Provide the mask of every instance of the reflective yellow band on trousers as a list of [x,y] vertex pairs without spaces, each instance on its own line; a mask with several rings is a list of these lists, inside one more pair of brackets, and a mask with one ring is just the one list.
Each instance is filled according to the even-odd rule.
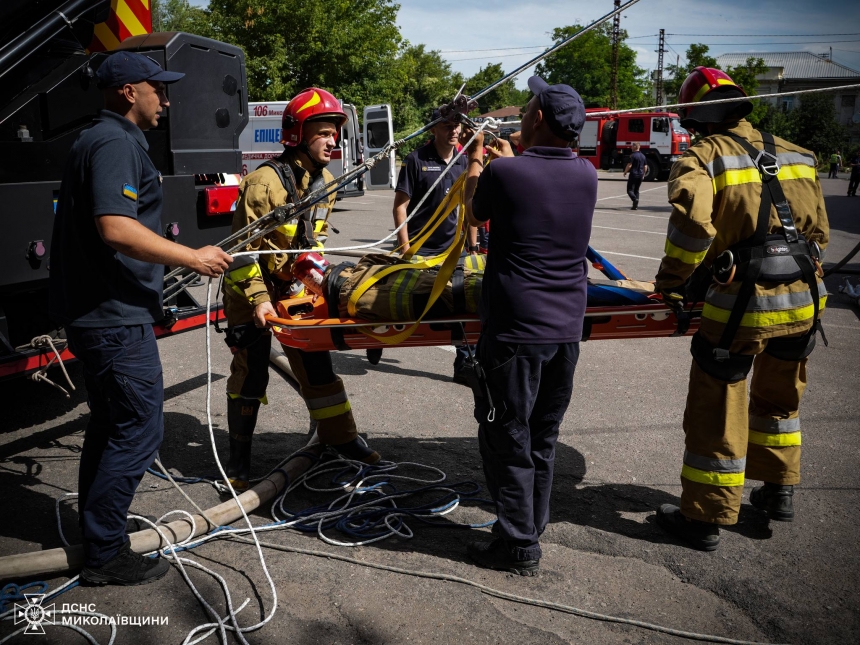
[[[248,397],[243,397],[239,394],[228,392],[227,394],[229,399],[233,400],[241,398],[246,398]],[[263,405],[267,405],[268,403],[267,395],[264,395],[258,399],[247,399],[250,400],[259,400]]]
[[309,411],[311,418],[317,421],[330,418],[344,414],[351,410],[351,406],[348,400],[346,402],[339,404],[317,409],[309,409]]
[[778,447],[801,446],[801,432],[781,433],[771,434],[750,430],[748,437],[749,443],[762,446],[773,447]]
[[686,479],[699,483],[716,486],[730,487],[743,486],[745,477],[744,472],[734,473],[720,473],[700,470],[684,464],[682,467],[681,476]]

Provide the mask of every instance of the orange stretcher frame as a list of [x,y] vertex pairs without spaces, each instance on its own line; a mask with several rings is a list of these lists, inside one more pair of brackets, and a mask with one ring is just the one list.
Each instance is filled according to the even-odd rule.
[[[380,338],[397,335],[413,322],[381,322],[344,318],[329,318],[327,301],[321,296],[296,298],[277,302],[275,306],[280,316],[267,318],[277,340],[283,345],[311,352],[345,349],[362,349],[391,348],[391,345],[365,334],[362,329]],[[651,304],[587,307],[582,340],[600,340],[669,337],[675,335],[678,325],[676,315],[657,298]],[[410,347],[461,345],[461,323],[468,343],[475,344],[480,336],[481,324],[477,315],[461,315],[442,319],[423,319],[416,331],[404,341],[394,346]],[[702,307],[701,303],[692,308],[690,324],[685,335],[692,335],[699,327]]]

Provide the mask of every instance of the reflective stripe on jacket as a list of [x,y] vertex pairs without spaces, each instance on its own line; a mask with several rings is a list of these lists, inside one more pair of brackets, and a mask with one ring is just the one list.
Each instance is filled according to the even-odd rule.
[[[296,254],[262,254],[253,263],[247,260],[256,256],[241,256],[231,265],[225,277],[225,300],[230,300],[228,312],[238,306],[237,297],[252,307],[271,300],[259,265],[264,265],[271,278],[288,283],[292,281],[291,267]],[[249,174],[242,180],[232,225],[233,232],[239,230],[273,210],[290,202],[290,198],[275,170],[265,165]],[[291,249],[297,226],[294,220],[286,223],[264,237],[248,244],[247,251]],[[336,194],[331,194],[327,201],[317,204],[313,213],[315,234],[318,239],[326,239],[328,228],[327,219],[336,200]],[[299,199],[305,195],[311,180],[310,173],[304,171],[299,160],[293,158],[290,163],[295,175]],[[328,170],[324,169],[323,177],[326,184],[335,179]],[[316,248],[322,249],[322,244],[318,243]]]
[[[752,237],[757,222],[762,186],[759,171],[741,146],[725,134],[718,132],[705,138],[688,150],[673,167],[668,186],[669,200],[673,207],[669,222],[665,251],[657,277],[657,290],[670,290],[683,284],[701,262],[710,267],[714,259],[727,249]],[[796,228],[810,242],[817,242],[823,250],[829,239],[829,227],[823,198],[812,153],[779,138],[775,138],[777,157],[780,167],[778,178],[791,208]],[[748,306],[737,339],[759,339],[795,333],[809,328],[813,314],[812,299],[807,286],[801,279],[789,284],[760,281]],[[708,290],[702,324],[703,334],[719,337],[740,287],[740,280],[728,286],[714,285]],[[756,148],[764,148],[760,136],[745,119],[726,126],[728,130],[748,140]],[[782,228],[772,206],[768,230],[771,234]],[[820,306],[824,306],[827,294],[820,283]]]

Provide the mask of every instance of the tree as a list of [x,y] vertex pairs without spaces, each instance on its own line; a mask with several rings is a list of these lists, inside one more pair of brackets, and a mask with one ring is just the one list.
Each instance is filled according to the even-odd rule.
[[666,65],[666,71],[672,77],[668,80],[664,81],[664,86],[667,96],[677,97],[680,93],[680,89],[684,81],[694,68],[700,66],[718,68],[718,66],[715,58],[709,55],[709,47],[704,44],[697,44],[695,43],[690,45],[685,54],[686,59],[683,63]]
[[[608,105],[611,91],[612,62],[611,25],[604,24],[578,38],[557,52],[549,56],[537,66],[535,73],[551,84],[566,83],[578,91],[587,107]],[[649,99],[650,84],[645,70],[635,65],[636,53],[624,41],[627,37],[627,32],[622,30],[619,48],[618,83],[618,108],[644,107]],[[583,29],[579,24],[553,30],[553,41],[557,43]]]
[[761,130],[790,141],[796,141],[795,123],[790,114],[779,108],[769,103],[762,102],[763,110],[758,121],[755,123],[755,127]]
[[848,137],[847,129],[837,121],[833,94],[828,93],[804,94],[798,107],[789,113],[789,123],[793,130],[794,137],[793,142],[819,154],[828,154],[843,147]]
[[151,9],[153,31],[182,31],[192,33],[198,33],[203,27],[206,17],[206,12],[201,8],[190,5],[189,0],[152,0]]
[[238,45],[245,51],[250,100],[284,100],[306,87],[317,85],[330,90],[343,99],[362,107],[390,89],[392,71],[402,40],[395,22],[399,6],[391,0],[368,0],[361,2],[334,0],[307,3],[303,0],[211,0],[206,13],[205,35]]
[[[758,81],[757,76],[764,74],[770,69],[762,58],[756,58],[751,56],[747,58],[744,64],[734,68],[729,66],[725,71],[732,79],[736,84],[740,85],[749,96],[753,96],[757,94]],[[753,112],[746,117],[754,126],[758,127],[767,112],[767,103],[760,101],[753,101]]]
[[[479,105],[475,115],[490,112],[504,107],[515,106],[522,106],[528,95],[528,91],[518,90],[515,86],[515,79],[510,79],[479,99]],[[468,95],[474,94],[484,89],[503,77],[505,73],[500,63],[488,64],[467,80],[464,92]]]
[[[433,110],[441,105],[450,101],[463,83],[462,74],[451,72],[450,65],[441,56],[438,51],[427,51],[423,44],[414,46],[407,42],[396,59],[392,64],[389,84],[379,98],[379,102],[389,102],[393,107],[395,137],[400,138],[415,131],[430,119]],[[406,143],[397,151],[402,158],[420,144],[423,140],[419,138]]]

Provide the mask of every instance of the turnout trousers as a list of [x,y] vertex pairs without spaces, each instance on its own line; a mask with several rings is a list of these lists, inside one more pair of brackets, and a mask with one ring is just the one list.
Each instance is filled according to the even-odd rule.
[[[786,340],[801,338],[804,334],[757,340],[736,340],[729,350],[751,364],[752,376],[749,386],[745,374],[738,380],[731,382],[712,376],[708,364],[693,360],[683,426],[685,434],[685,450],[681,475],[682,488],[681,511],[687,517],[716,524],[731,525],[737,522],[745,478],[783,485],[793,485],[800,482],[801,437],[799,411],[801,399],[807,384],[806,357],[788,361],[780,347]],[[713,347],[718,339],[704,337]]]
[[[342,379],[334,373],[330,352],[306,352],[293,348],[282,346],[285,354],[298,381],[301,394],[306,404],[311,418],[317,422],[317,433],[321,442],[328,445],[340,445],[351,441],[359,436]],[[271,332],[265,332],[248,347],[238,351],[233,356],[227,386],[227,393],[230,398],[241,398],[265,401],[269,375],[269,358],[272,339]]]
[[574,373],[579,354],[579,343],[532,345],[504,343],[484,334],[479,341],[477,351],[479,360],[484,367],[495,410],[494,420],[488,421],[489,407],[485,399],[476,399],[475,417],[479,424],[479,445],[487,487],[494,502],[498,520],[493,527],[494,534],[503,539],[516,560],[540,559],[541,555],[539,539],[548,522],[556,444],[560,425],[570,401]]
[[147,468],[152,464],[163,439],[163,386],[162,369],[152,325],[103,328],[66,328],[70,348],[83,365],[90,414],[80,459],[78,495],[79,520],[82,533],[86,567],[100,567],[112,558],[127,540],[126,532],[127,514],[136,490]]

